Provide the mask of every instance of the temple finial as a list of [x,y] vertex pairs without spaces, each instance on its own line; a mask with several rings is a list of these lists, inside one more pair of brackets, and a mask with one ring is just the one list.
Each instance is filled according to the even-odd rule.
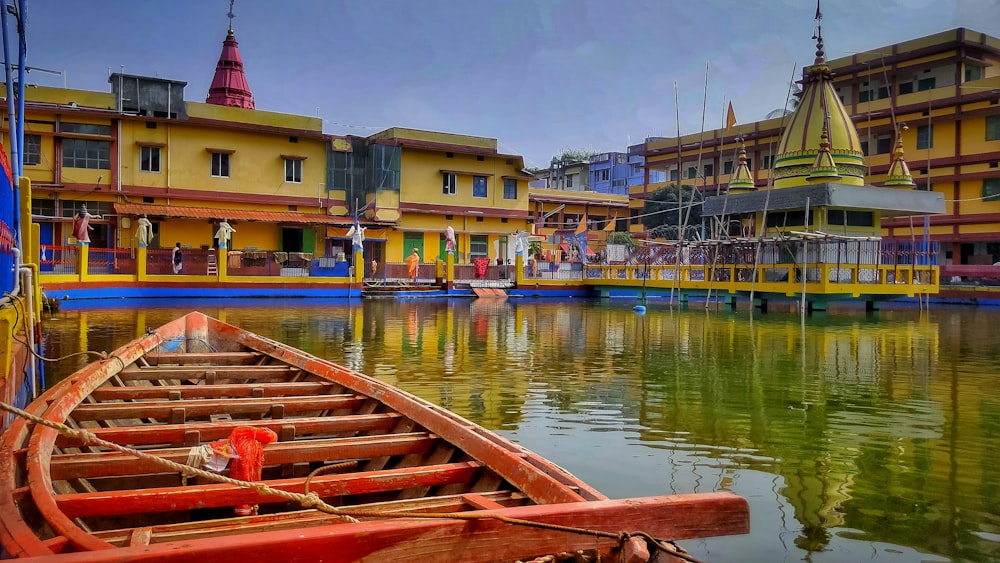
[[235,16],[233,9],[235,0],[230,0],[230,5],[229,9],[227,13],[227,17],[229,18],[229,27],[228,31],[231,33],[233,30],[232,21]]
[[822,16],[820,5],[820,0],[817,0],[816,12],[814,18],[817,22],[816,26],[816,30],[812,38],[817,41],[815,64],[820,64],[825,62],[825,55],[822,34],[822,28],[821,24]]

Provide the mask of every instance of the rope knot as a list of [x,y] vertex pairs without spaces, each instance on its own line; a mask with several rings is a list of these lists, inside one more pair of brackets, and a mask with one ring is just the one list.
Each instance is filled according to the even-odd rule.
[[318,495],[314,492],[310,492],[301,497],[300,503],[303,507],[308,508],[315,508],[320,505],[322,501]]

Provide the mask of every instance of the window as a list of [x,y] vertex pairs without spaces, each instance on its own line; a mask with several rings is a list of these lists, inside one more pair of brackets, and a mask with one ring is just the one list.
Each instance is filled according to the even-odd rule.
[[504,178],[504,186],[503,199],[514,200],[518,199],[517,190],[517,180],[513,178]]
[[1000,115],[986,116],[986,141],[996,140],[1000,140]]
[[140,171],[144,172],[161,173],[160,163],[161,151],[160,147],[150,146],[140,146]]
[[63,139],[63,166],[70,168],[81,168],[110,170],[110,141],[104,141],[81,139]]
[[723,164],[723,174],[725,175],[732,174],[733,170],[733,161],[725,161]]
[[36,165],[40,163],[41,159],[41,135],[24,134],[24,144],[23,163],[26,165]]
[[487,196],[487,178],[484,176],[473,176],[472,181],[472,193],[473,197],[486,198]]
[[284,160],[285,168],[285,183],[302,183],[302,177],[303,161],[300,159],[293,159],[287,158]]
[[965,81],[967,82],[981,79],[983,70],[982,67],[971,65],[966,65],[965,70]]
[[697,171],[696,166],[689,166],[687,170],[687,178],[689,179],[693,179],[697,177]]
[[212,152],[211,176],[216,177],[221,177],[228,178],[230,175],[230,155],[226,153],[222,153]]
[[442,173],[443,181],[443,194],[448,195],[455,195],[457,191],[456,186],[457,181],[455,173],[445,172]]
[[565,185],[567,189],[573,187],[574,181],[574,176],[576,175],[568,174],[565,178]]
[[1000,177],[995,178],[987,178],[983,180],[982,197],[984,201],[1000,201]]
[[669,175],[670,173],[670,181],[675,181],[675,183],[678,179],[678,170],[676,169],[671,169]]
[[488,257],[488,246],[489,248],[488,239],[489,239],[488,235],[470,235],[470,258],[483,258]]
[[111,135],[111,128],[107,125],[99,125],[76,123],[65,122],[60,125],[60,131],[62,132],[109,136]]
[[931,125],[923,125],[917,127],[917,143],[916,145],[917,149],[928,149],[933,147],[933,129]]
[[924,91],[929,90],[935,88],[936,80],[934,77],[927,78],[918,80],[917,87],[917,91]]
[[714,165],[711,163],[707,164],[706,163],[703,167],[704,177],[710,177],[714,176]]
[[906,82],[904,83],[900,83],[899,88],[899,94],[902,95],[909,94],[914,91],[912,82]]
[[861,141],[861,151],[864,155],[869,156],[870,156],[869,149],[869,145],[868,141]]
[[888,134],[877,138],[876,143],[876,150],[875,154],[886,154],[891,152],[891,138]]
[[772,155],[768,154],[767,155],[763,155],[763,166],[765,170],[768,170],[772,168],[773,164],[773,159]]

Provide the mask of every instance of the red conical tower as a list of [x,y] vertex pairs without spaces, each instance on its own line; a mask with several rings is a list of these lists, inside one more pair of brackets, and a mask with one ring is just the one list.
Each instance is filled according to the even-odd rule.
[[255,109],[253,97],[248,85],[238,47],[232,28],[232,2],[229,14],[230,20],[230,25],[209,91],[206,103],[217,105]]

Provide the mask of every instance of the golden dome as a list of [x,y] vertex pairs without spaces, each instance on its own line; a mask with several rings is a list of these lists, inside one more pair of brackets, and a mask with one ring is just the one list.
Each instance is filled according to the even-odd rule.
[[[805,185],[820,179],[832,183],[859,186],[863,186],[865,173],[864,156],[856,129],[832,85],[832,73],[824,58],[822,38],[818,38],[815,64],[805,68],[801,101],[792,115],[780,141],[775,162],[775,189]],[[818,171],[817,166],[824,168]]]

